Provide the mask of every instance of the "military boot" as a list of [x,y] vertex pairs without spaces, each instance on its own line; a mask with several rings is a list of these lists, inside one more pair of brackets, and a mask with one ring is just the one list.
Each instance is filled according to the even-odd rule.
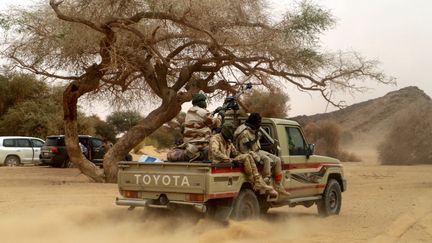
[[275,184],[275,189],[279,194],[280,195],[287,196],[292,195],[287,191],[286,191],[282,184]]
[[269,177],[263,177],[264,182],[268,185],[271,185],[271,178]]
[[282,176],[284,175],[280,174],[278,174],[274,176],[275,188],[277,192],[281,195],[285,196],[289,196],[290,194],[290,193],[286,191],[282,183]]
[[[254,175],[254,190],[258,191],[263,194],[266,193],[273,197],[277,197],[278,195],[278,193],[270,186],[265,183],[262,177],[258,174],[259,175]],[[263,192],[265,193],[262,193]]]

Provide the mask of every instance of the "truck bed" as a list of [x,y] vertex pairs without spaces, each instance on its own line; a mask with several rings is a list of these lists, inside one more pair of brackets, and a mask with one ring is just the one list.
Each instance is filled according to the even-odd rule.
[[164,207],[168,207],[172,204],[203,204],[209,200],[225,198],[232,198],[237,195],[241,186],[245,179],[241,167],[234,167],[230,164],[192,163],[167,162],[157,163],[119,162],[119,168],[118,181],[120,196],[117,200],[117,204],[121,205],[138,206],[143,206]]

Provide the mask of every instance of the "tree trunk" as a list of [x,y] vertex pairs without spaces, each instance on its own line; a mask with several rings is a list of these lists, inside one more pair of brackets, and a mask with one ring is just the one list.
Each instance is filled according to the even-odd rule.
[[101,75],[97,66],[94,65],[88,69],[86,74],[81,81],[75,81],[68,85],[63,94],[64,127],[65,129],[65,144],[70,161],[77,166],[80,171],[87,176],[97,182],[105,182],[105,177],[102,170],[98,168],[95,164],[86,159],[82,153],[79,145],[77,123],[77,105],[79,97],[98,88]]
[[144,139],[168,121],[174,118],[181,110],[181,102],[178,101],[175,93],[168,96],[171,98],[167,98],[163,102],[161,106],[154,110],[144,119],[137,125],[131,129],[121,138],[116,142],[112,149],[109,150],[104,159],[104,167],[105,177],[107,182],[115,183],[117,180],[117,175],[118,169],[117,162],[124,161],[125,155]]
[[93,163],[85,158],[79,146],[77,127],[77,121],[75,120],[73,121],[65,121],[65,142],[67,149],[70,161],[84,174],[92,179],[97,182],[105,182],[105,177],[102,170]]

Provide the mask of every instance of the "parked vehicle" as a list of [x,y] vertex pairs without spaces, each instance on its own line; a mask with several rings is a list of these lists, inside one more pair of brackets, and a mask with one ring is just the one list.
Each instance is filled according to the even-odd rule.
[[26,164],[39,164],[39,157],[41,148],[45,142],[41,139],[33,137],[9,136],[0,136],[0,165],[13,166],[21,165]]
[[[53,135],[47,137],[44,145],[41,150],[40,161],[44,164],[56,167],[68,168],[73,166],[73,164],[70,160],[67,152],[65,144],[64,135]],[[79,135],[79,142],[86,147],[88,152],[85,155],[88,159],[98,166],[102,166],[103,162],[103,158],[105,153],[102,140],[88,135]]]

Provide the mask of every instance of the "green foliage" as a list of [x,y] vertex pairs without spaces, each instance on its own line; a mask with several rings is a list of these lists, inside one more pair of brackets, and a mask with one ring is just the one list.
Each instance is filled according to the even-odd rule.
[[48,97],[47,99],[25,101],[18,104],[9,109],[7,113],[0,118],[0,135],[11,135],[34,136],[43,138],[51,134],[59,134],[63,127],[62,114],[62,107],[60,104],[52,102]]
[[118,111],[113,113],[107,117],[107,123],[115,128],[116,134],[117,134],[128,131],[130,128],[138,124],[141,119],[143,119],[139,112],[135,111]]
[[280,90],[268,91],[252,90],[254,91],[246,93],[242,98],[242,102],[248,107],[248,112],[258,112],[264,117],[283,118],[287,117],[287,114],[290,108],[289,103],[288,105],[289,100],[289,96]]
[[317,145],[315,150],[316,154],[328,156],[332,157],[337,158],[342,161],[351,161],[349,162],[362,161],[355,154],[344,151],[340,148],[341,133],[341,129],[337,124],[333,122],[326,121],[319,123],[310,123],[305,126],[304,132],[308,142]]
[[36,100],[40,99],[45,98],[49,95],[49,87],[43,82],[36,79],[34,75],[20,74],[11,74],[6,76],[0,76],[0,116],[6,113],[9,108],[14,106],[21,102],[29,100]]
[[289,27],[290,33],[296,33],[301,34],[303,39],[310,38],[314,38],[310,40],[313,40],[319,37],[317,35],[328,29],[334,25],[335,21],[330,12],[330,11],[322,9],[322,8],[307,1],[303,1],[299,6],[297,11],[290,13],[287,17],[291,23]]
[[[21,74],[11,74],[6,76],[0,76],[0,135],[14,135],[31,136],[44,138],[48,135],[59,134],[64,134],[62,98],[64,87],[59,86],[51,87],[31,75]],[[98,118],[92,117],[87,117],[81,112],[79,112],[78,123],[78,132],[81,134],[87,134],[101,136],[96,129],[96,124],[105,123]]]
[[402,165],[425,164],[432,164],[432,150],[429,148],[432,143],[432,101],[428,101],[420,104],[415,104],[399,119],[394,123],[389,133],[383,142],[378,148],[379,158],[382,164],[389,165]]
[[162,126],[149,136],[145,139],[145,144],[148,145],[152,145],[156,147],[157,148],[169,148],[173,147],[176,143],[178,141],[182,138],[182,135],[179,127],[175,128],[173,128],[166,126]]
[[107,139],[112,142],[115,142],[116,140],[115,127],[112,125],[106,122],[102,121],[95,123],[95,126],[96,134],[101,137]]

